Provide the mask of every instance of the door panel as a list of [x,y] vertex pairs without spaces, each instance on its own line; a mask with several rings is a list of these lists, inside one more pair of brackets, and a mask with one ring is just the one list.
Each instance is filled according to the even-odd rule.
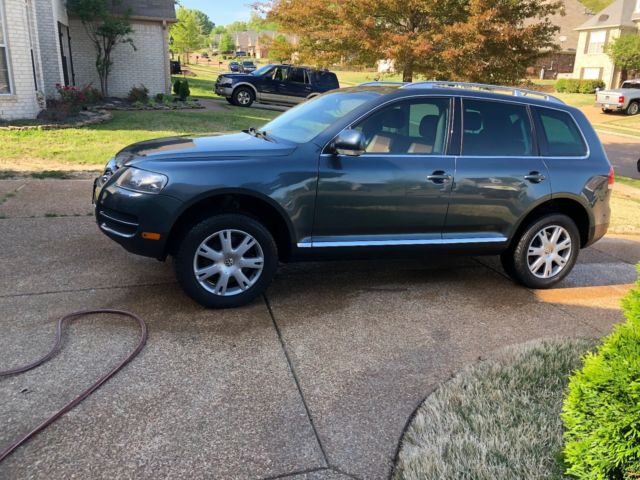
[[531,205],[552,194],[547,167],[538,154],[532,128],[531,116],[526,106],[508,102],[463,99],[462,153],[456,160],[455,176],[443,238],[486,237],[509,237],[513,227]]
[[456,157],[446,155],[446,147],[450,124],[451,101],[446,98],[419,98],[399,101],[374,112],[352,128],[361,132],[366,140],[366,152],[358,157],[333,154],[322,154],[319,164],[319,179],[314,228],[314,244],[319,239],[327,240],[342,237],[379,241],[395,239],[410,244],[429,239],[441,239],[449,200]]
[[303,102],[311,93],[311,86],[308,80],[305,70],[300,68],[291,68],[288,73],[287,77],[283,81],[278,83],[278,94],[281,101],[288,103],[294,104]]

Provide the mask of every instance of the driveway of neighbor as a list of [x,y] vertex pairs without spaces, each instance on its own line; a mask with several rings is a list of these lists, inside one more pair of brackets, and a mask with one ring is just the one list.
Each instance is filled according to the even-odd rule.
[[[0,464],[0,478],[253,478],[330,479],[387,477],[406,421],[425,396],[458,370],[501,347],[541,337],[604,335],[620,319],[619,300],[635,280],[635,262],[640,261],[640,237],[609,237],[582,253],[577,267],[559,288],[538,293],[516,286],[506,279],[494,257],[401,261],[382,258],[373,262],[341,262],[283,265],[266,297],[245,308],[222,311],[205,311],[183,295],[174,280],[171,265],[130,255],[97,231],[88,202],[91,188],[89,180],[2,180],[0,184],[0,287],[0,370],[25,363],[47,350],[52,340],[55,319],[74,310],[103,307],[125,309],[141,315],[149,324],[150,338],[142,354],[94,395]],[[137,328],[121,319],[94,317],[73,324],[65,337],[63,350],[49,363],[24,375],[0,379],[0,449],[43,420],[121,358],[137,342]]]

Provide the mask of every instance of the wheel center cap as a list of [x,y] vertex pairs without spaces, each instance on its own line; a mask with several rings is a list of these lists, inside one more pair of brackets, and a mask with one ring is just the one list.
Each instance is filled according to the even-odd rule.
[[227,257],[229,258],[225,258],[224,263],[226,267],[230,267],[234,265],[234,261],[233,258]]

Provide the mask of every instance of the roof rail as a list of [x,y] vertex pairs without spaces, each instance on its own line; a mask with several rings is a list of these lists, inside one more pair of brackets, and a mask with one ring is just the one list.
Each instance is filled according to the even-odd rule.
[[536,97],[544,99],[546,101],[563,104],[565,103],[559,98],[542,92],[514,87],[502,86],[486,84],[449,81],[425,81],[405,84],[402,88],[452,88],[471,89],[484,90],[499,93],[509,94],[513,96],[524,97]]
[[358,86],[360,87],[381,86],[405,86],[409,84],[405,82],[387,81],[370,81],[372,82],[367,82],[359,84]]

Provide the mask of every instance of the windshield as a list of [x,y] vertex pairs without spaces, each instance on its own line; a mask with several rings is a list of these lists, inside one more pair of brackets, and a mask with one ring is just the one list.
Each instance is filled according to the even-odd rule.
[[296,143],[304,143],[308,142],[324,131],[335,122],[343,118],[355,109],[380,95],[374,92],[335,92],[320,96],[305,102],[287,111],[263,127],[263,131],[268,135],[280,139]]
[[252,75],[257,76],[261,76],[269,71],[273,68],[273,65],[269,64],[267,65],[265,65],[252,72]]

